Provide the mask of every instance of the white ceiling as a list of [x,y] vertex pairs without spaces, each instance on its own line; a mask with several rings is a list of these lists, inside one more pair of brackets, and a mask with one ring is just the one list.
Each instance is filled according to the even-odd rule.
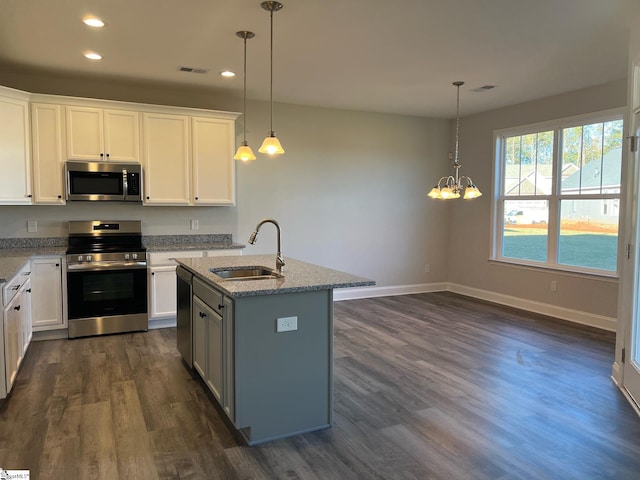
[[[274,14],[274,101],[288,103],[447,118],[455,117],[455,89],[450,83],[459,80],[467,82],[461,89],[461,115],[470,114],[617,80],[626,76],[628,29],[632,17],[640,11],[639,0],[284,0],[284,8]],[[234,34],[239,30],[251,30],[257,35],[248,42],[248,98],[269,99],[269,13],[261,8],[259,0],[0,0],[0,68],[21,71],[50,71],[70,75],[96,75],[110,79],[127,79],[229,90],[234,96],[242,93],[243,41]],[[105,19],[107,26],[99,31],[85,26],[80,20],[89,13]],[[85,50],[98,50],[105,58],[100,62],[86,60],[82,55]],[[178,72],[180,65],[209,69],[207,75]],[[218,73],[228,68],[239,74],[231,80],[220,77]],[[484,85],[496,85],[494,90],[473,91]]]

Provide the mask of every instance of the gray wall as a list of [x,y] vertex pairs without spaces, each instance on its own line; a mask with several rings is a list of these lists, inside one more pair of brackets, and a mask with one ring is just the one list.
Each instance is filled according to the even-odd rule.
[[[425,196],[437,178],[450,172],[447,155],[452,143],[452,121],[275,104],[274,127],[287,153],[277,159],[258,155],[257,161],[237,164],[237,207],[158,207],[90,205],[0,207],[0,237],[26,237],[26,219],[38,220],[41,228],[37,235],[64,235],[64,221],[71,219],[102,218],[142,218],[146,234],[197,233],[189,231],[189,219],[200,219],[200,233],[230,233],[242,244],[262,217],[275,217],[283,227],[283,255],[373,278],[382,286],[446,282],[608,317],[616,317],[617,281],[508,266],[489,261],[490,223],[494,130],[626,105],[626,81],[613,83],[497,110],[462,119],[460,151],[464,174],[470,174],[486,195],[472,202],[438,202]],[[1,72],[0,84],[33,92],[58,94],[239,111],[242,107],[241,100],[202,90],[188,90],[167,86],[141,85]],[[249,102],[248,139],[256,152],[268,128],[268,103]],[[274,252],[275,231],[266,224],[256,245],[247,247],[245,254]],[[558,281],[558,292],[551,292],[550,280]],[[241,139],[243,118],[239,117],[237,133]],[[425,264],[430,263],[431,273],[424,273]]]
[[[617,317],[617,280],[573,275],[554,271],[513,267],[489,261],[490,247],[493,153],[493,130],[555,119],[602,110],[626,106],[626,81],[622,80],[604,85],[467,117],[461,121],[460,154],[464,172],[472,177],[485,194],[474,202],[459,203],[451,210],[450,251],[449,260],[451,265],[449,281],[470,287],[609,317]],[[550,286],[552,279],[558,282],[557,292],[552,292]]]
[[[39,236],[64,235],[64,221],[72,219],[100,219],[141,218],[145,234],[232,233],[235,241],[244,243],[259,220],[272,216],[283,225],[283,255],[373,278],[382,286],[441,282],[447,279],[447,224],[446,211],[426,197],[427,189],[447,167],[450,121],[393,115],[375,114],[276,104],[274,114],[274,127],[287,153],[277,159],[258,154],[258,160],[237,165],[237,207],[153,207],[95,204],[84,205],[0,207],[0,237],[19,237],[33,235],[26,232],[26,220],[39,221]],[[100,82],[78,79],[2,73],[0,84],[33,92],[169,104],[236,111],[242,108],[241,99],[216,96],[215,92]],[[248,140],[255,152],[269,129],[268,103],[249,102]],[[257,244],[246,249],[246,254],[275,252],[275,230],[265,224]],[[200,231],[189,231],[189,219],[200,219]],[[241,138],[243,117],[238,120],[237,134]],[[424,263],[431,263],[431,273],[424,273]]]

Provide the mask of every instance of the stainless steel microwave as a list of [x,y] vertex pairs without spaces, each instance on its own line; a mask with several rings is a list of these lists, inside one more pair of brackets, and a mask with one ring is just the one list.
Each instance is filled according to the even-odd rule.
[[140,164],[130,164],[99,162],[68,161],[65,166],[66,188],[66,201],[101,201],[142,202],[142,169]]

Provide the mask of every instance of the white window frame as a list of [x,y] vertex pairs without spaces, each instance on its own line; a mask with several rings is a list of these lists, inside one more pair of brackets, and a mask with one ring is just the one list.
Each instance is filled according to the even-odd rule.
[[[615,271],[593,269],[557,263],[557,252],[560,232],[559,217],[560,200],[582,199],[618,199],[622,201],[624,174],[621,180],[621,192],[616,194],[581,194],[561,195],[561,180],[560,142],[562,129],[620,119],[626,123],[625,108],[616,108],[607,110],[542,122],[501,129],[494,131],[494,151],[493,192],[491,218],[492,222],[490,248],[490,260],[519,266],[558,270],[568,272],[618,278],[618,263]],[[508,137],[532,134],[550,130],[554,130],[552,170],[554,174],[552,185],[552,193],[548,195],[535,195],[509,196],[503,195],[504,169],[504,139]],[[504,200],[527,200],[547,200],[549,205],[548,234],[548,260],[544,262],[533,261],[501,256],[504,224]],[[624,147],[622,153],[622,167],[620,171],[625,172],[626,154]],[[620,238],[618,238],[618,258],[620,255]],[[618,213],[618,225],[620,225],[620,217]],[[625,133],[626,125],[622,125]]]

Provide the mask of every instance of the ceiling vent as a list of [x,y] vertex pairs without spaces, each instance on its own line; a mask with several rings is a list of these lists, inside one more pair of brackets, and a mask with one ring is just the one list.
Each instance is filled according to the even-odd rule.
[[205,74],[209,72],[209,69],[193,67],[180,66],[178,70],[181,72],[194,73],[201,74]]
[[471,90],[471,91],[476,92],[481,92],[490,90],[496,87],[493,85],[485,85],[480,87]]

